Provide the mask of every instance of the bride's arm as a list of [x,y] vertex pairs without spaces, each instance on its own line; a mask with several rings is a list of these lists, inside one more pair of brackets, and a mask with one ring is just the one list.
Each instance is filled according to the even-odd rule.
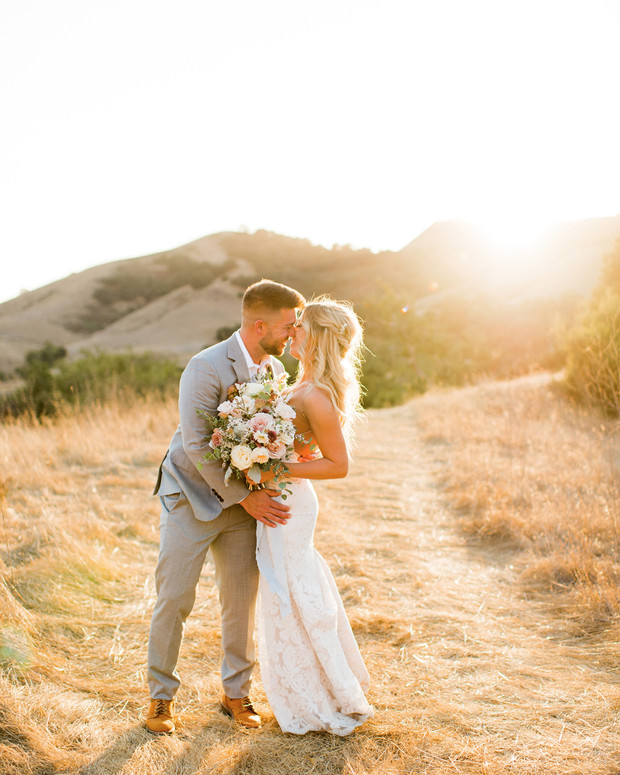
[[308,392],[303,403],[303,410],[310,426],[311,433],[321,453],[322,457],[304,462],[296,462],[285,463],[291,477],[297,478],[318,479],[331,479],[342,478],[347,475],[349,459],[338,413],[327,394],[322,390],[316,388]]

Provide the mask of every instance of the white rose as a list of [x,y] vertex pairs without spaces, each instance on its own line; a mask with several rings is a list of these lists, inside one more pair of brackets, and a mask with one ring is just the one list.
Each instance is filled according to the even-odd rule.
[[255,463],[262,464],[268,462],[270,458],[268,450],[263,447],[256,447],[252,452],[252,462]]
[[217,411],[222,414],[229,415],[233,410],[233,403],[229,401],[225,401],[217,407]]
[[231,452],[231,463],[238,469],[243,471],[248,469],[252,463],[252,451],[250,447],[246,445],[236,445]]
[[295,434],[293,430],[282,430],[279,434],[279,438],[284,444],[289,445],[293,443],[295,438]]
[[284,401],[281,401],[276,404],[274,411],[275,414],[283,419],[287,420],[291,420],[296,417],[296,413],[294,409]]
[[245,384],[245,391],[250,397],[255,397],[261,393],[264,389],[263,383],[255,382],[250,382]]

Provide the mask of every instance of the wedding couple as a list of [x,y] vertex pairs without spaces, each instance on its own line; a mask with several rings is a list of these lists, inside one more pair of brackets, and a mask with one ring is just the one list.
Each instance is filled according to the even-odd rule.
[[[157,598],[149,637],[148,678],[151,699],[145,725],[154,734],[169,734],[175,730],[174,699],[180,683],[176,669],[185,621],[191,610],[208,548],[212,553],[221,603],[223,711],[244,727],[258,728],[262,722],[249,697],[252,670],[255,664],[254,627],[256,617],[261,675],[268,701],[283,732],[299,734],[318,730],[346,736],[373,714],[365,696],[369,679],[332,576],[312,542],[319,507],[310,480],[345,477],[348,467],[347,445],[359,403],[360,392],[356,369],[361,345],[361,326],[349,306],[324,298],[308,302],[294,289],[265,279],[247,288],[242,301],[242,327],[229,338],[193,356],[181,377],[179,400],[180,422],[161,467],[156,491],[161,501],[161,543],[156,575]],[[224,470],[219,462],[203,463],[209,436],[201,410],[213,417],[231,385],[249,380],[267,366],[276,376],[284,371],[278,357],[291,338],[290,352],[300,363],[297,380],[289,389],[289,402],[296,412],[296,460],[287,463],[290,495],[284,504],[276,488],[251,491],[235,477],[224,483]]]

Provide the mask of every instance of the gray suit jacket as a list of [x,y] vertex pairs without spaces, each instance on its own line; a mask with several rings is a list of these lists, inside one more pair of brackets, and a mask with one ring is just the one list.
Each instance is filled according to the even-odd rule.
[[[244,355],[234,335],[229,339],[205,349],[191,359],[181,377],[179,389],[179,408],[180,422],[161,466],[155,493],[161,496],[183,493],[188,500],[196,518],[202,521],[208,521],[217,517],[222,510],[243,500],[248,494],[249,490],[241,480],[231,477],[227,485],[224,484],[224,469],[219,461],[206,462],[200,470],[196,464],[212,449],[207,445],[210,433],[204,416],[198,414],[196,410],[200,409],[211,415],[217,414],[217,406],[227,399],[227,390],[233,383],[248,381],[249,375]],[[272,368],[275,375],[283,374],[284,368],[278,360],[271,357]]]

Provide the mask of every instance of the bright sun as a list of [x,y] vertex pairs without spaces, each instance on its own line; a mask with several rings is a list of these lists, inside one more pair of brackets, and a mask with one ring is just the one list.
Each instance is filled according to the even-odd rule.
[[488,279],[491,285],[503,285],[530,280],[541,270],[541,251],[537,248],[548,224],[539,220],[513,219],[498,217],[479,222],[479,227],[487,239],[492,252],[492,265]]
[[480,222],[480,227],[491,243],[509,254],[513,251],[522,251],[532,247],[542,235],[545,228],[548,224],[531,219],[510,219],[499,216]]

